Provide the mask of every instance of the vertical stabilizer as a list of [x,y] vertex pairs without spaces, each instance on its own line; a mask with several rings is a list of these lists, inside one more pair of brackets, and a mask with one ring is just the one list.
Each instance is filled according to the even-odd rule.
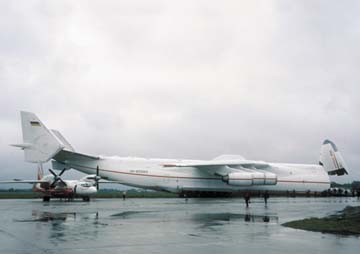
[[346,170],[347,167],[343,158],[341,154],[338,150],[336,146],[333,142],[329,140],[325,140],[321,148],[319,164],[324,167],[324,168],[328,173],[330,175],[341,175],[348,174]]
[[51,132],[57,137],[59,142],[69,151],[71,151],[75,152],[75,150],[72,146],[64,137],[61,133],[57,130],[52,129]]
[[21,119],[23,139],[23,144],[12,145],[22,148],[24,151],[26,161],[31,162],[37,163],[46,162],[54,156],[64,148],[64,144],[63,146],[54,135],[53,133],[49,131],[46,127],[34,113],[21,111]]

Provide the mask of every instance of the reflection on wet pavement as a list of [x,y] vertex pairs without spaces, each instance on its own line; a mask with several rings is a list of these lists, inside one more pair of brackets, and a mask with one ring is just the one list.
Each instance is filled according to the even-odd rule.
[[270,215],[257,215],[246,213],[247,214],[226,213],[206,213],[202,214],[195,214],[193,219],[196,221],[214,222],[215,221],[228,221],[226,222],[235,221],[256,222],[262,222],[266,223],[273,222],[278,222],[278,216]]
[[82,219],[87,218],[91,215],[95,215],[93,216],[96,220],[98,217],[98,212],[92,213],[85,213],[65,212],[57,212],[39,211],[33,210],[31,214],[31,218],[25,219],[14,219],[14,222],[50,222],[65,221],[69,219],[75,220],[77,216],[81,216]]
[[125,211],[123,212],[122,212],[110,215],[113,217],[120,217],[124,219],[128,218],[134,215],[146,213],[150,213],[154,211]]
[[253,199],[250,208],[245,207],[242,199],[180,199],[129,199],[125,201],[116,199],[98,200],[88,203],[75,203],[53,202],[44,205],[40,200],[0,200],[0,253],[97,253],[101,252],[108,253],[217,253],[222,252],[227,253],[240,252],[263,253],[266,248],[266,253],[300,253],[335,253],[340,251],[344,253],[356,253],[359,245],[358,239],[353,237],[342,237],[298,230],[282,227],[281,224],[287,221],[309,217],[321,217],[342,209],[349,205],[355,206],[360,204],[358,200],[350,198],[272,198],[266,208],[261,199]]
[[76,213],[58,213],[46,212],[36,211],[32,211],[32,217],[28,219],[14,219],[15,222],[40,222],[59,221],[65,221],[69,216],[75,219]]

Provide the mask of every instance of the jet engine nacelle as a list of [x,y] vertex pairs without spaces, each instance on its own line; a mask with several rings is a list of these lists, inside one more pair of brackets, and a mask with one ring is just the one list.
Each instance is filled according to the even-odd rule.
[[244,186],[261,185],[276,185],[277,183],[277,178],[276,174],[271,173],[267,172],[266,173],[258,172],[234,172],[236,173],[231,173],[223,178],[224,181],[230,185]]
[[95,186],[93,186],[86,182],[82,183],[81,183],[74,186],[74,192],[76,195],[83,196],[91,196],[96,194],[97,192],[97,190]]

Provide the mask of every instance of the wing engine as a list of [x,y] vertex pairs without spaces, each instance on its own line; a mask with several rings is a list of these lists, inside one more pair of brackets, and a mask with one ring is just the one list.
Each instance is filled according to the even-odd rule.
[[223,181],[229,184],[230,185],[242,186],[263,185],[276,185],[277,183],[277,177],[275,174],[267,172],[264,173],[260,172],[251,172],[239,171],[241,172],[236,172],[230,173],[227,175],[223,177]]

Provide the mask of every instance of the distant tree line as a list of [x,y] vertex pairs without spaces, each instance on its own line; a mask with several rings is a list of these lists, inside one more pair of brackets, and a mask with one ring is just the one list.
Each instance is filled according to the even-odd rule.
[[338,188],[354,190],[360,190],[360,181],[353,181],[352,183],[348,183],[342,184],[334,182],[331,182],[331,188]]

